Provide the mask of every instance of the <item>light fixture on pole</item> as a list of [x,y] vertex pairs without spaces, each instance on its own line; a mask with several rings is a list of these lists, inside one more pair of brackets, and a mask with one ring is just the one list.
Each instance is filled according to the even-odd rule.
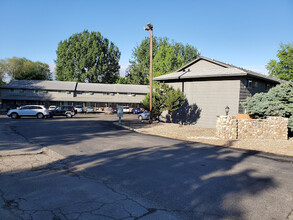
[[150,22],[149,24],[148,22],[147,27],[144,27],[144,30],[149,31],[150,31],[150,77],[149,75],[150,79],[150,110],[149,123],[152,124],[152,89],[153,91],[152,84],[153,84],[152,81],[152,62],[153,56],[152,49],[153,39],[152,41],[153,35],[153,26]]
[[227,117],[230,109],[230,108],[227,106],[225,109],[226,115]]

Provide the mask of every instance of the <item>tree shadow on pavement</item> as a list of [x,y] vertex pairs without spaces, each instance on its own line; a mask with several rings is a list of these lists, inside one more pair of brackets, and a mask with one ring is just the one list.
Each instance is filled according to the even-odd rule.
[[[140,198],[158,206],[162,210],[174,213],[181,218],[190,219],[246,219],[249,212],[261,202],[257,197],[279,186],[273,177],[260,174],[257,168],[247,168],[239,166],[257,153],[247,153],[224,148],[180,141],[176,141],[169,145],[162,145],[164,138],[150,136],[154,145],[147,147],[139,142],[136,146],[130,146],[126,148],[117,147],[117,149],[105,150],[97,153],[69,156],[62,160],[47,165],[42,174],[37,179],[19,178],[20,184],[18,190],[29,193],[41,178],[48,178],[53,179],[61,173],[67,176],[73,174],[91,179],[115,189],[114,191],[128,193],[135,198]],[[24,176],[29,170],[12,174]],[[61,165],[66,165],[66,169],[59,169]],[[0,178],[6,178],[8,174],[2,174]],[[99,195],[99,190],[91,192]],[[154,212],[158,211],[156,207],[152,207]],[[72,142],[64,140],[66,145]],[[0,184],[2,191],[4,186]],[[246,204],[249,200],[252,203]],[[168,140],[169,144],[173,140]],[[66,202],[66,198],[61,198]]]
[[62,145],[67,145],[78,144],[84,141],[89,140],[94,138],[117,137],[130,133],[130,132],[115,125],[110,121],[96,120],[92,120],[87,118],[83,120],[76,120],[68,119],[64,120],[57,119],[41,120],[33,119],[8,121],[5,126],[0,126],[0,137],[3,136],[0,141],[0,152],[2,151],[22,149],[36,150],[43,146]]

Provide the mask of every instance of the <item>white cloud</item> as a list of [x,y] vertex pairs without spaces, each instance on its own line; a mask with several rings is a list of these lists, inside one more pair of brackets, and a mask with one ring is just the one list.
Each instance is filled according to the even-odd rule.
[[55,74],[55,70],[56,64],[48,64],[49,66],[49,68],[52,73],[53,80],[56,80]]
[[54,73],[55,73],[55,70],[56,64],[48,64],[51,72]]
[[120,63],[120,72],[119,70],[120,76],[125,77],[126,71],[127,67],[128,69],[129,63]]

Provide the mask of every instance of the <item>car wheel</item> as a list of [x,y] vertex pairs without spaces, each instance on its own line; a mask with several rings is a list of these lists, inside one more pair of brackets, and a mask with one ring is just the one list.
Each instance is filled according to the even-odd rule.
[[142,116],[137,117],[140,118],[138,119],[142,121],[143,120]]
[[19,118],[18,114],[16,113],[12,113],[11,116],[12,119],[16,119]]
[[41,113],[38,113],[37,115],[37,119],[43,119],[44,117],[45,116]]
[[72,114],[68,113],[66,113],[66,117],[68,118],[72,118]]

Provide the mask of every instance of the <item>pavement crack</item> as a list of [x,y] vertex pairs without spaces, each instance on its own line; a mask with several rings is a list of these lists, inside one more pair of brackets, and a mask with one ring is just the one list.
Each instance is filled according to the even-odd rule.
[[40,155],[46,153],[43,151],[39,151],[41,152],[29,153],[23,153],[10,155],[8,154],[4,155],[0,155],[0,158],[3,157],[7,158],[8,157],[24,156],[29,156]]
[[287,220],[293,220],[293,208],[289,213],[286,219]]
[[144,217],[152,214],[159,210],[160,209],[151,208],[146,209],[149,210],[147,212],[140,216],[135,218],[135,220],[136,220],[140,219]]

